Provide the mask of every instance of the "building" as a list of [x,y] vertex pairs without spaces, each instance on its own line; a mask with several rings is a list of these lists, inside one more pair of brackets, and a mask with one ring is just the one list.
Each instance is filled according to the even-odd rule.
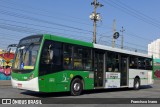
[[155,58],[159,59],[160,57],[160,39],[158,39],[154,41],[149,44],[148,45],[148,55],[151,56],[153,55],[153,58]]

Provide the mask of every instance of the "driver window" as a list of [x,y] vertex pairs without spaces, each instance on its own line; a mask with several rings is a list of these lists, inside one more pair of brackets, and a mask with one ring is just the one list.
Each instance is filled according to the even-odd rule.
[[[53,51],[52,49],[53,45],[52,43],[48,42],[47,41],[44,45],[43,49],[42,50],[41,59],[41,63],[46,64],[51,64],[52,57]],[[52,54],[51,55],[51,53],[52,53]]]
[[44,47],[43,45],[40,61],[40,73],[41,71],[40,75],[48,74],[51,73],[56,72],[62,70],[62,43],[61,43],[54,41],[50,41],[48,40],[44,42]]

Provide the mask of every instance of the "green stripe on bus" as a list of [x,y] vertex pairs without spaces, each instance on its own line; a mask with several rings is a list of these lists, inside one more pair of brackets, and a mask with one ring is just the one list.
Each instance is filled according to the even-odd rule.
[[93,47],[93,44],[91,43],[78,40],[76,40],[68,38],[58,36],[46,34],[44,34],[44,38],[48,38],[49,36],[49,39],[56,41],[67,43],[72,44],[84,46],[89,47]]

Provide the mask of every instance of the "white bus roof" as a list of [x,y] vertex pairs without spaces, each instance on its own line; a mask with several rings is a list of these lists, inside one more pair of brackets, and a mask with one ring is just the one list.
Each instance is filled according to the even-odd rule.
[[93,44],[94,46],[94,48],[106,50],[114,52],[122,53],[132,55],[144,57],[150,58],[152,57],[146,54],[136,52],[122,49],[118,48],[113,48],[109,46],[106,46],[98,44]]

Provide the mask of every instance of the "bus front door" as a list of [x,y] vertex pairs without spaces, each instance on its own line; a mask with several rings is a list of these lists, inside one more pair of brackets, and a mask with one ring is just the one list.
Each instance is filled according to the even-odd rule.
[[94,86],[97,87],[103,87],[103,83],[104,75],[103,77],[104,73],[104,57],[105,57],[103,52],[95,52],[94,59]]

